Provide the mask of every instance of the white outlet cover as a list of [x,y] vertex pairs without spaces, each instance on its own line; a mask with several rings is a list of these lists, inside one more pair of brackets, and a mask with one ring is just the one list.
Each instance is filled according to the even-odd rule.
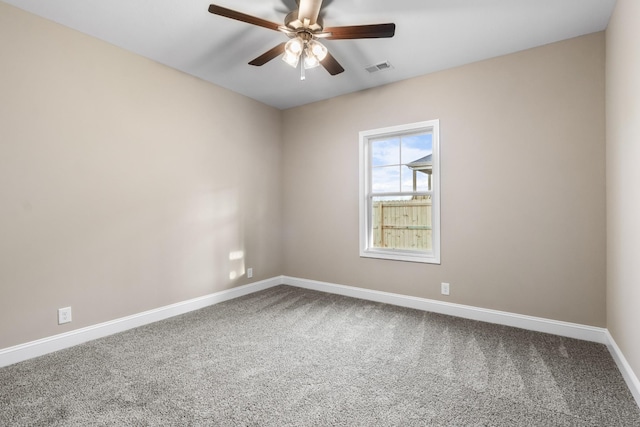
[[445,282],[441,283],[441,294],[445,295],[449,295],[450,293],[450,287],[449,283],[443,283]]
[[248,268],[247,271],[247,278],[252,278],[253,276],[253,268]]
[[71,307],[68,307],[64,308],[58,309],[58,324],[63,324],[68,323],[72,321],[72,316]]

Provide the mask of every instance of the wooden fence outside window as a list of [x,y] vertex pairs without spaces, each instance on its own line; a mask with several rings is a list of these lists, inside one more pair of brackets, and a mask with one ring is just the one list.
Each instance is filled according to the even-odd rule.
[[373,231],[373,247],[428,251],[432,251],[432,202],[430,196],[417,196],[409,200],[394,200],[374,201],[372,213]]

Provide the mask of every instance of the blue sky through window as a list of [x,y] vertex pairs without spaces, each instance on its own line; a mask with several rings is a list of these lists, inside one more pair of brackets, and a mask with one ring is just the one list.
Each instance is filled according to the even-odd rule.
[[[405,165],[422,158],[432,153],[432,133],[427,133],[407,135],[371,141],[372,187],[373,192],[413,192],[413,172]],[[427,174],[419,173],[415,176],[418,180],[418,190],[426,188],[427,184]]]

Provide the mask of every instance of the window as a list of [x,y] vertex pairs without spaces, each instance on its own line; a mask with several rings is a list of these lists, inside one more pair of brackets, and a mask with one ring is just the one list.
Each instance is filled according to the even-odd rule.
[[360,256],[396,260],[440,264],[439,240],[440,236],[439,177],[439,120],[428,121],[360,132]]

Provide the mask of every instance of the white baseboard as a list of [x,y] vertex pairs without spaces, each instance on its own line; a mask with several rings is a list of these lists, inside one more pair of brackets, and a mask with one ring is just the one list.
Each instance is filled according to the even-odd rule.
[[282,284],[282,276],[273,278],[245,285],[162,307],[125,317],[60,334],[0,350],[0,367],[5,366],[77,345],[92,340],[182,314],[272,287]]
[[608,341],[607,346],[622,375],[639,407],[640,405],[640,381],[633,371],[623,354],[608,330],[607,329],[606,334]]
[[502,325],[509,326],[604,344],[608,344],[606,329],[518,314],[434,300],[366,289],[335,284],[292,277],[284,276],[283,283],[297,287],[315,290],[410,308]]
[[283,284],[362,299],[491,323],[514,327],[606,344],[634,397],[640,406],[640,382],[610,334],[606,329],[488,309],[354,287],[286,276],[278,276],[266,280],[226,290],[114,320],[0,350],[0,367],[9,365],[113,334],[199,309]]
[[514,327],[594,342],[606,345],[636,402],[640,408],[640,381],[626,360],[622,352],[607,329],[594,327],[542,318],[439,301],[403,295],[323,282],[305,279],[283,276],[282,280],[284,284],[314,290],[405,307],[491,323]]

